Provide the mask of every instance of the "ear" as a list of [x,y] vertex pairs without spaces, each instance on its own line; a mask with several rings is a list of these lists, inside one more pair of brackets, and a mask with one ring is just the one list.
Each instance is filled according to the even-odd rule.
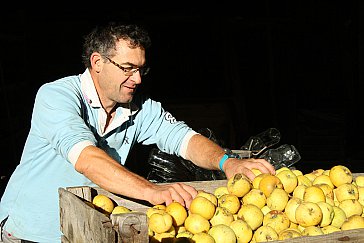
[[102,56],[98,52],[94,52],[94,54],[93,52],[90,58],[90,62],[93,70],[94,68],[95,72],[99,73],[102,69],[103,68],[103,64],[104,64]]

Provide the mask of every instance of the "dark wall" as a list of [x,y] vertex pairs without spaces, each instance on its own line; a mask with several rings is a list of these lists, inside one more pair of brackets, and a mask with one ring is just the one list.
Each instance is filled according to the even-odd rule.
[[[300,3],[293,1],[264,1],[257,3],[247,3],[239,8],[233,5],[197,7],[193,5],[183,6],[177,9],[156,7],[120,8],[116,5],[112,10],[94,9],[53,10],[43,11],[31,9],[1,10],[0,25],[0,97],[2,106],[0,144],[2,153],[1,164],[2,186],[19,161],[22,149],[30,124],[31,112],[36,91],[42,84],[64,76],[81,73],[84,69],[80,59],[82,38],[94,25],[110,21],[131,21],[145,25],[152,36],[153,44],[149,59],[152,71],[144,81],[142,90],[149,93],[162,102],[178,119],[185,120],[195,129],[210,127],[228,148],[239,148],[250,137],[270,127],[277,127],[283,136],[281,142],[295,145],[302,157],[297,167],[307,172],[319,167],[326,168],[339,163],[349,166],[353,171],[362,172],[361,164],[364,160],[362,153],[364,135],[363,123],[364,104],[363,91],[363,3],[357,0],[337,3],[329,1],[307,1]],[[135,170],[141,172],[139,166],[135,166]]]

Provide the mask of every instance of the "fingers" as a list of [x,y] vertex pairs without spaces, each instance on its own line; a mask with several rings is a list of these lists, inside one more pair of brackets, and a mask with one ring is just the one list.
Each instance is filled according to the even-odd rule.
[[154,195],[158,198],[155,203],[162,203],[164,202],[167,206],[168,205],[173,202],[177,202],[186,207],[189,208],[193,198],[197,195],[197,193],[196,189],[192,187],[182,183],[174,183],[170,184],[164,185],[159,185],[158,191],[158,195]]
[[264,159],[255,159],[252,158],[248,159],[232,159],[226,166],[226,176],[229,178],[233,176],[238,173],[242,173],[247,176],[251,181],[255,178],[255,174],[250,170],[255,169],[257,169],[263,173],[275,174],[275,171],[274,166]]

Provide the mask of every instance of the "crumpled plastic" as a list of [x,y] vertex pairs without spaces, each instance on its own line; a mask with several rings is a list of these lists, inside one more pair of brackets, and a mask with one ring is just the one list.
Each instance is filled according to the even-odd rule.
[[[153,148],[149,155],[148,162],[151,168],[148,174],[147,179],[153,182],[171,182],[194,181],[200,181],[219,180],[226,179],[225,174],[219,170],[210,170],[202,168],[194,164],[190,161],[177,156],[165,153],[157,148]],[[254,136],[251,136],[239,150],[232,150],[228,148],[224,148],[225,152],[230,154],[231,156],[242,159],[247,158],[264,158],[269,162],[277,169],[284,167],[288,167],[290,168],[301,159],[301,157],[298,151],[293,145],[283,144],[277,148],[273,148],[274,145],[278,144],[281,138],[280,132],[275,128],[270,128]],[[224,141],[218,140],[211,129],[207,128],[203,128],[198,131],[200,133],[221,146],[223,146]]]

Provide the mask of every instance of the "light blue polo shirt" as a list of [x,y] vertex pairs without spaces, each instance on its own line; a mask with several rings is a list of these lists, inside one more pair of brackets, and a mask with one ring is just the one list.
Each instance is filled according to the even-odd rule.
[[4,229],[18,238],[26,239],[37,242],[60,242],[61,236],[60,225],[58,188],[74,186],[97,186],[73,168],[82,149],[91,144],[101,148],[123,165],[134,143],[141,143],[146,145],[155,144],[164,152],[178,155],[184,158],[189,140],[196,133],[188,125],[181,121],[177,121],[171,114],[163,109],[160,103],[149,98],[137,95],[133,98],[133,102],[117,108],[115,117],[105,132],[104,127],[106,120],[106,114],[100,103],[88,69],[82,74],[63,78],[41,86],[36,96],[31,122],[31,127],[24,148],[20,163],[16,168],[9,181],[0,203],[0,221],[9,216]]

